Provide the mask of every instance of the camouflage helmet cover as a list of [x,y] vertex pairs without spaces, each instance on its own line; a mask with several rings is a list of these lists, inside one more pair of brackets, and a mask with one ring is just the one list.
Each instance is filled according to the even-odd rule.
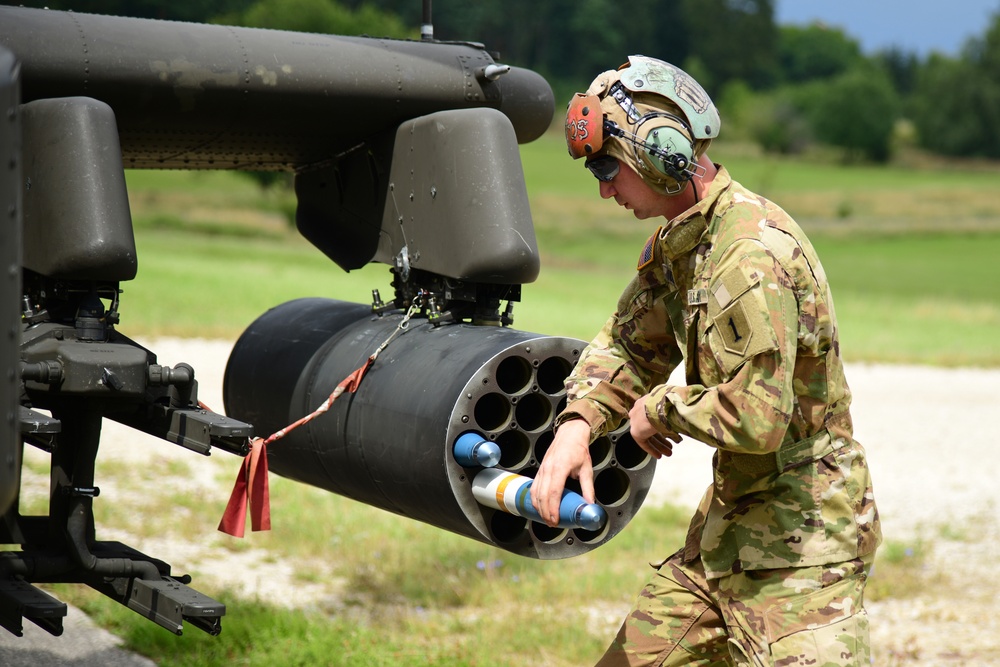
[[[661,134],[677,139],[659,147],[686,154],[694,164],[707,149],[712,139],[718,136],[721,124],[718,112],[707,93],[696,81],[682,70],[664,61],[644,56],[630,56],[629,61],[618,69],[604,72],[596,77],[585,93],[576,93],[567,110],[566,135],[569,152],[574,158],[609,154],[626,163],[652,187],[660,192],[673,193],[682,189],[678,179],[664,172],[664,164],[642,147],[654,141],[660,127],[676,131]],[[607,132],[609,126],[623,131]],[[687,180],[687,174],[680,174],[680,180]],[[600,117],[595,113],[598,108],[602,111]]]

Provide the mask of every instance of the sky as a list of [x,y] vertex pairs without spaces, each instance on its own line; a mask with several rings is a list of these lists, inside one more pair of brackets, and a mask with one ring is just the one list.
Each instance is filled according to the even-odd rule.
[[817,20],[843,29],[846,34],[860,43],[863,52],[869,55],[879,50],[895,46],[923,57],[934,51],[956,57],[969,37],[983,37],[995,13],[1000,13],[1000,0],[949,0],[942,2],[935,0],[775,0],[775,19],[778,24],[807,25]]

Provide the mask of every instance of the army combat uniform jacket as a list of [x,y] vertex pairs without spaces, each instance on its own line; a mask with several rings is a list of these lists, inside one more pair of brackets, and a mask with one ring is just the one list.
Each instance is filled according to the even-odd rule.
[[[652,235],[641,254],[637,274],[624,292],[615,313],[587,349],[567,381],[569,402],[558,423],[577,416],[587,419],[595,438],[619,426],[636,400],[648,393],[647,415],[654,427],[692,437],[716,449],[713,460],[714,478],[692,522],[684,554],[686,561],[701,557],[709,579],[747,570],[812,566],[846,561],[873,552],[882,537],[863,448],[852,437],[849,388],[845,381],[833,304],[826,276],[811,244],[791,217],[776,205],[740,186],[721,166],[704,199]],[[667,385],[670,374],[683,360],[687,385]]]

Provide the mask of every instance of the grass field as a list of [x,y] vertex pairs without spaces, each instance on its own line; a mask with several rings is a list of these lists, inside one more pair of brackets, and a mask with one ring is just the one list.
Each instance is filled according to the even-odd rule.
[[[782,204],[810,234],[833,285],[845,357],[850,361],[1000,366],[1000,290],[995,289],[1000,279],[1000,200],[995,191],[1000,169],[972,166],[945,171],[897,167],[845,167],[761,157],[724,145],[713,156],[727,164],[736,178]],[[368,303],[374,288],[390,293],[388,267],[375,264],[347,274],[289,228],[286,213],[295,205],[289,192],[262,193],[250,180],[225,172],[130,172],[128,177],[139,252],[139,276],[123,286],[121,331],[142,334],[235,338],[260,312],[289,299],[311,295]],[[652,229],[612,203],[599,200],[593,177],[566,156],[560,137],[549,135],[521,149],[542,264],[538,280],[524,287],[522,301],[514,310],[516,328],[589,340],[603,323],[634,270],[637,254]]]
[[[541,564],[279,478],[272,478],[272,510],[283,519],[270,534],[255,534],[244,543],[223,540],[213,530],[223,507],[165,489],[151,493],[140,513],[110,511],[97,522],[131,532],[149,530],[180,540],[193,533],[229,549],[260,548],[273,560],[293,563],[302,582],[340,581],[346,593],[333,602],[290,611],[265,600],[243,599],[226,591],[204,590],[227,602],[226,630],[216,639],[191,630],[179,639],[99,596],[72,586],[58,591],[161,665],[563,665],[589,664],[600,654],[614,629],[600,613],[626,608],[647,573],[641,563],[665,554],[680,543],[688,519],[673,508],[644,508],[619,537],[595,552],[566,561]],[[738,146],[719,146],[712,156],[726,163],[736,178],[786,207],[813,238],[833,286],[847,360],[945,365],[1000,366],[1000,267],[1000,199],[995,195],[999,169],[977,164],[943,171],[914,167],[846,167],[762,157]],[[140,275],[123,286],[121,332],[135,336],[168,335],[233,339],[265,309],[300,296],[324,296],[367,303],[374,288],[390,293],[388,268],[379,264],[346,274],[290,229],[286,216],[294,203],[288,191],[262,192],[251,180],[221,172],[128,172]],[[526,287],[514,312],[515,328],[590,339],[611,311],[651,228],[609,202],[600,202],[593,177],[566,156],[560,136],[549,136],[521,148],[542,263],[539,279]],[[928,545],[890,544],[880,552],[879,578],[870,596],[906,596],[920,585],[921,560]],[[160,487],[144,471],[110,470],[146,489]]]

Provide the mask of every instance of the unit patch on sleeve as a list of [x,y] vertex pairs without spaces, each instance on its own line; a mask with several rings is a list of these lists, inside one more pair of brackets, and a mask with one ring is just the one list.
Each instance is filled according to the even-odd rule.
[[763,294],[760,288],[761,274],[755,270],[747,257],[743,257],[736,265],[729,268],[713,279],[708,314],[712,322],[712,346],[723,369],[728,373],[732,372],[749,358],[766,351],[777,349],[777,341],[772,324],[769,319]]
[[742,302],[738,300],[732,303],[715,318],[715,322],[721,336],[726,351],[743,357],[752,337],[753,329],[748,318],[746,310]]

